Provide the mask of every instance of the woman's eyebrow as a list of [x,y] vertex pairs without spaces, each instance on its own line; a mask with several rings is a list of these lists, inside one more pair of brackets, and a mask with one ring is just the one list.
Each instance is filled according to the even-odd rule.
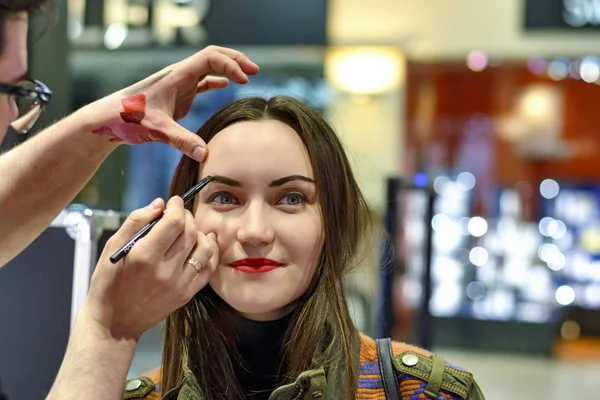
[[[269,183],[268,187],[276,187],[281,186],[289,182],[297,180],[308,182],[315,184],[314,180],[305,176],[295,174],[297,175],[291,175],[280,178]],[[243,186],[240,182],[228,177],[216,175],[214,175],[212,181],[213,182],[217,182],[228,186],[237,187],[241,187]]]
[[315,183],[313,179],[300,175],[288,175],[290,176],[283,177],[273,181],[267,186],[271,187],[275,187],[280,186],[286,183],[297,180],[303,181],[311,183]]
[[229,186],[238,187],[242,187],[241,183],[233,179],[227,177],[216,175],[214,175],[212,181],[212,182],[216,182]]

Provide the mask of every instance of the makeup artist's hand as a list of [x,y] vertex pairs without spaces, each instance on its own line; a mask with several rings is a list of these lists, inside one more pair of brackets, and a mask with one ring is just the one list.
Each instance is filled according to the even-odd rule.
[[[107,243],[93,276],[89,294],[77,318],[84,318],[114,338],[131,339],[137,340],[142,333],[188,302],[200,290],[205,286],[217,267],[218,263],[218,249],[214,233],[205,235],[197,230],[195,221],[190,211],[186,210],[180,197],[173,197],[168,203],[163,217],[146,236],[139,240],[128,254],[115,265],[110,262],[109,257],[143,227],[163,212],[163,201],[158,199],[151,205],[132,213],[120,229]],[[204,268],[200,273],[191,265],[187,263],[190,257],[196,258]]]
[[140,82],[85,107],[85,113],[90,131],[95,134],[109,136],[112,142],[134,144],[156,141],[167,143],[200,162],[204,160],[206,153],[206,145],[202,139],[175,122],[185,116],[190,111],[195,95],[209,90],[222,89],[228,85],[229,80],[239,84],[248,83],[248,76],[258,73],[259,67],[241,52],[224,47],[210,46],[180,62],[171,65]]

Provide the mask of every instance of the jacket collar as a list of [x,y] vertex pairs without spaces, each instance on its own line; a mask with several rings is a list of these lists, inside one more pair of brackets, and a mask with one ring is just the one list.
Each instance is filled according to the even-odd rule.
[[[327,368],[322,367],[302,372],[293,383],[281,386],[274,390],[269,399],[270,400],[281,400],[325,398],[325,394],[328,400],[340,400],[347,399],[348,395],[344,389],[345,385],[339,383],[344,381],[345,377],[342,369],[337,366],[331,366]],[[193,373],[188,368],[184,368],[184,377],[179,385],[164,396],[162,400],[205,400],[202,389]],[[360,346],[360,337],[355,334],[355,339],[358,346]],[[339,354],[343,353],[342,349],[332,349]],[[341,359],[340,364],[344,364],[347,360]]]

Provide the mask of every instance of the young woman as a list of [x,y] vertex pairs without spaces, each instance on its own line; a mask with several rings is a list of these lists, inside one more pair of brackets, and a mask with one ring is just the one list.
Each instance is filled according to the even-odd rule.
[[[149,376],[127,382],[122,398],[175,399],[383,399],[387,398],[418,399],[483,399],[470,373],[453,366],[423,350],[393,342],[391,355],[383,356],[385,347],[378,349],[374,340],[359,333],[352,322],[344,293],[344,281],[347,271],[361,261],[361,250],[373,236],[374,220],[354,178],[343,147],[336,134],[319,113],[297,100],[287,97],[276,97],[271,99],[247,98],[227,106],[210,118],[197,133],[208,144],[209,156],[203,165],[184,155],[177,169],[172,184],[172,195],[180,195],[204,177],[212,176],[213,180],[189,206],[201,233],[215,235],[219,251],[209,259],[200,249],[193,252],[187,267],[198,270],[196,279],[206,279],[208,284],[187,304],[166,319],[162,368]],[[381,372],[387,365],[387,375],[382,379]]]

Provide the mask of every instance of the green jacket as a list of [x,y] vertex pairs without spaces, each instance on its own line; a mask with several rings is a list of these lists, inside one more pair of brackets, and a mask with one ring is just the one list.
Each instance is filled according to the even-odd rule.
[[[393,363],[402,399],[471,400],[484,400],[484,397],[472,374],[458,367],[446,362],[440,357],[419,348],[402,343],[393,342]],[[204,400],[200,386],[193,373],[187,371],[181,383],[169,393],[163,394],[160,387],[160,371],[158,370],[147,376],[134,379],[127,382],[123,391],[123,399],[170,400]],[[298,376],[294,383],[279,387],[270,395],[270,400],[286,400],[332,399],[348,400],[333,386],[333,379],[328,380],[324,368],[304,372]],[[364,335],[360,335],[361,346],[360,355],[360,374],[356,399],[363,400],[386,399],[381,378],[375,341]],[[436,397],[431,396],[435,393]]]

